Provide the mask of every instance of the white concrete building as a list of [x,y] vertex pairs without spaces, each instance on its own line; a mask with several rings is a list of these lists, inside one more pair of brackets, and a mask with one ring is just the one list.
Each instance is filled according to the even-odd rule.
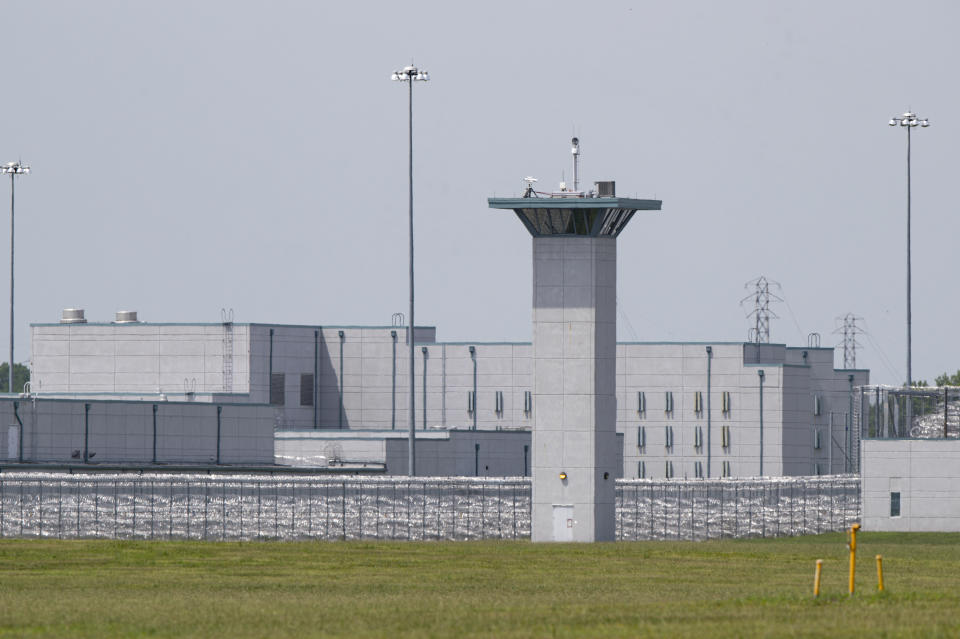
[[956,488],[960,480],[960,439],[865,439],[862,443],[861,487],[862,493],[863,526],[866,530],[889,531],[960,532],[960,493]]
[[[273,431],[406,431],[408,387],[406,330],[402,327],[311,326],[229,323],[195,324],[90,322],[32,324],[31,391],[34,397],[65,400],[142,402],[148,406],[160,402],[249,406]],[[617,432],[623,436],[623,477],[692,477],[709,475],[751,476],[761,474],[760,437],[761,427],[759,371],[763,371],[763,475],[799,475],[845,471],[845,429],[850,403],[849,386],[869,383],[867,371],[833,369],[833,348],[789,348],[783,345],[717,341],[692,343],[621,343],[616,345],[616,380]],[[531,343],[438,342],[435,327],[416,328],[416,417],[418,430],[531,430],[536,410]],[[708,381],[706,346],[713,350]]]

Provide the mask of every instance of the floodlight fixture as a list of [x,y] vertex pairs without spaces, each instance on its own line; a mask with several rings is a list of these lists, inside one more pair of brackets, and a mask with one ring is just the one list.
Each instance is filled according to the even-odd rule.
[[428,71],[417,69],[414,65],[410,65],[398,71],[396,71],[391,75],[391,79],[395,81],[411,82],[416,81],[428,81],[430,80]]

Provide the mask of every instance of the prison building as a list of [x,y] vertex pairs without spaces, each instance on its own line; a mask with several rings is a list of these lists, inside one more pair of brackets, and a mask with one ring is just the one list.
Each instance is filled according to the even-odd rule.
[[[401,473],[400,462],[386,463],[403,457],[405,442],[397,436],[409,426],[408,330],[401,326],[319,326],[246,323],[158,323],[138,321],[135,314],[126,311],[110,322],[88,322],[81,310],[68,309],[60,322],[31,324],[31,401],[122,402],[128,404],[229,405],[233,414],[245,409],[274,433],[274,443],[287,461],[332,448],[349,458],[352,445],[371,452],[363,458],[387,464],[387,473]],[[835,370],[833,349],[736,342],[629,342],[616,345],[617,430],[622,446],[623,478],[703,477],[830,474],[851,471],[851,388],[869,383],[868,370]],[[465,448],[464,465],[474,467],[468,449],[480,442],[447,435],[459,431],[519,431],[517,438],[496,439],[508,464],[499,459],[490,469],[520,475],[528,457],[517,452],[528,444],[537,402],[533,386],[532,347],[528,342],[438,342],[436,327],[417,327],[414,334],[416,429]],[[444,444],[431,444],[437,467],[443,467]]]

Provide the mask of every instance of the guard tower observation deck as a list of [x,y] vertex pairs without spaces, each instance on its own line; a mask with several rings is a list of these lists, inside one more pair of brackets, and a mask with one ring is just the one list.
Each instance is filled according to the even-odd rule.
[[591,197],[587,194],[570,195],[565,193],[539,197],[505,198],[488,198],[489,208],[513,210],[533,237],[551,236],[618,237],[637,210],[661,210],[661,200],[654,200],[610,197]]

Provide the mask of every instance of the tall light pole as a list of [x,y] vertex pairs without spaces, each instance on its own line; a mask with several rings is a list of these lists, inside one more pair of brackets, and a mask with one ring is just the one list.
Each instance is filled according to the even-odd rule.
[[911,301],[911,129],[917,126],[929,127],[929,119],[921,119],[915,114],[908,111],[900,116],[891,118],[889,122],[890,126],[900,126],[905,128],[907,133],[907,229],[906,237],[907,241],[907,292],[906,315],[907,324],[906,363],[906,387],[912,387],[912,355],[911,346],[912,324]]
[[9,174],[11,179],[10,220],[10,242],[11,246],[10,253],[10,331],[8,378],[8,392],[13,393],[14,365],[14,222],[15,200],[15,176],[29,174],[30,170],[29,166],[18,161],[8,163],[0,166],[0,173]]
[[414,247],[413,224],[413,111],[412,104],[413,86],[415,81],[426,81],[430,78],[428,72],[409,65],[391,75],[392,80],[408,83],[409,95],[408,103],[409,123],[409,314],[408,335],[409,357],[409,431],[408,454],[408,476],[416,476],[415,461],[415,383],[414,322]]

